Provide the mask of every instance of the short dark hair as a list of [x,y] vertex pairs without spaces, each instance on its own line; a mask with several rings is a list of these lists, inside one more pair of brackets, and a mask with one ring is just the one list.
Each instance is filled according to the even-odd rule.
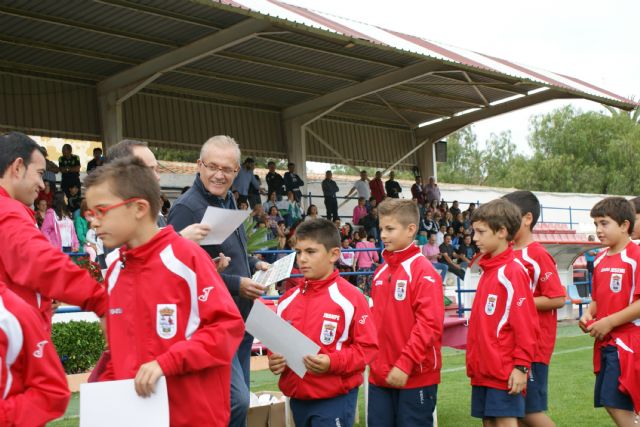
[[640,214],[640,197],[636,197],[629,200],[633,205],[635,209],[635,213],[638,214]]
[[102,148],[98,147],[94,148],[93,151],[94,155],[97,152],[103,153],[101,152],[103,152]]
[[628,233],[631,234],[631,232],[634,228],[635,220],[635,208],[633,203],[622,197],[608,197],[603,199],[594,205],[590,212],[591,218],[602,217],[608,216],[613,219],[618,225],[622,225],[627,220],[629,223]]
[[508,200],[519,208],[523,217],[528,213],[532,213],[532,222],[530,228],[532,231],[536,224],[540,215],[540,203],[538,199],[531,191],[519,190],[505,195],[501,198]]
[[31,158],[34,151],[39,150],[46,158],[45,150],[41,147],[32,139],[23,133],[17,132],[9,132],[0,136],[0,176],[3,176],[12,163],[19,158],[23,158],[24,167],[28,167],[31,162]]
[[150,206],[150,214],[154,219],[157,218],[161,205],[161,195],[159,183],[151,170],[138,158],[134,156],[129,156],[123,158],[117,159],[102,167],[96,169],[84,179],[84,183],[87,191],[93,186],[108,183],[112,192],[116,195],[124,200],[132,198],[139,198],[147,201]]
[[136,147],[148,147],[148,143],[144,141],[126,139],[119,142],[115,145],[108,149],[106,162],[108,163],[117,159],[128,157],[133,155],[133,149]]
[[512,241],[521,224],[521,216],[520,209],[515,205],[509,201],[501,198],[502,199],[496,199],[482,205],[474,210],[471,219],[471,223],[480,222],[485,222],[494,233],[499,231],[503,226],[507,231],[507,240]]
[[63,150],[67,149],[72,150],[72,148],[71,144],[67,143],[66,143],[62,146],[62,150]]
[[328,251],[334,248],[339,248],[341,244],[340,236],[339,232],[334,224],[326,219],[322,218],[315,219],[310,219],[303,222],[296,228],[295,235],[298,240],[310,240],[322,244],[325,248]]

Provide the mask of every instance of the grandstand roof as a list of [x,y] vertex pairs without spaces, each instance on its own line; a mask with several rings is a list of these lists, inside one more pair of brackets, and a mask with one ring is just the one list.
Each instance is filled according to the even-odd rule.
[[[114,94],[123,116],[123,136],[144,139],[161,146],[197,148],[210,134],[225,133],[238,137],[247,153],[283,157],[287,151],[282,125],[284,119],[325,114],[309,128],[318,135],[338,144],[340,156],[315,139],[310,140],[306,153],[309,160],[331,161],[346,160],[384,164],[407,152],[421,138],[442,136],[474,121],[552,99],[583,98],[624,109],[635,108],[635,102],[575,78],[448,45],[303,8],[276,0],[108,0],[75,2],[17,0],[0,5],[0,129],[17,129],[42,135],[101,140],[107,131],[100,102]],[[416,164],[411,156],[404,163]]]

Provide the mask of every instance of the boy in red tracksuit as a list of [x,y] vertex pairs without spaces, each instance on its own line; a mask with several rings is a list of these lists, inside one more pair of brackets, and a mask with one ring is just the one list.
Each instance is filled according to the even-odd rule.
[[42,323],[39,313],[7,288],[4,283],[0,281],[0,426],[14,426],[29,427],[41,426],[63,415],[69,402],[70,396],[65,375],[56,352]]
[[635,216],[635,209],[626,199],[619,197],[608,197],[597,203],[592,209],[590,214],[594,221],[598,238],[607,248],[598,255],[594,262],[594,271],[592,281],[592,302],[580,320],[580,327],[596,339],[594,346],[594,370],[596,377],[594,396],[594,407],[605,407],[617,426],[634,426],[634,411],[640,414],[640,270],[640,248],[630,240],[630,234],[634,230]]
[[119,259],[110,265],[106,277],[109,306],[107,321],[107,336],[111,357],[100,380],[118,380],[134,378],[136,392],[143,397],[154,393],[156,381],[163,375],[167,378],[171,426],[226,426],[229,420],[231,363],[244,332],[242,319],[227,289],[207,253],[194,243],[180,237],[171,226],[158,230],[156,218],[160,208],[160,188],[152,171],[137,158],[130,157],[117,160],[94,171],[85,180],[88,210],[85,215],[107,247],[120,247]]
[[474,211],[471,219],[475,241],[482,254],[479,263],[482,273],[473,302],[469,323],[467,346],[467,374],[470,378],[472,387],[471,416],[483,419],[484,426],[517,427],[519,419],[525,416],[525,399],[523,394],[527,385],[527,374],[534,359],[537,342],[538,320],[531,290],[531,282],[526,269],[516,258],[509,244],[521,226],[521,211],[512,203],[503,199],[498,199],[482,205]]
[[525,399],[525,417],[521,422],[528,427],[551,427],[555,425],[545,412],[548,408],[548,370],[556,339],[557,321],[557,309],[564,306],[566,293],[560,281],[555,262],[551,256],[541,244],[533,240],[533,228],[537,222],[540,212],[540,203],[536,196],[530,191],[515,191],[502,197],[511,202],[519,208],[522,216],[520,228],[515,236],[513,249],[516,257],[526,268],[532,283],[531,287],[538,316],[539,326],[539,332],[534,359],[529,374]]
[[334,266],[340,255],[340,235],[334,224],[324,219],[313,219],[300,224],[296,231],[297,264],[304,277],[304,282],[286,292],[279,301],[277,313],[320,346],[320,354],[306,356],[304,362],[307,372],[302,379],[287,366],[284,357],[278,354],[269,354],[269,367],[274,374],[280,374],[279,387],[285,395],[290,397],[291,408],[296,427],[348,427],[353,425],[359,387],[363,381],[363,371],[377,353],[376,331],[366,299],[356,287],[340,277]]
[[396,199],[385,199],[378,208],[381,233],[381,239],[385,246],[383,257],[386,262],[375,271],[371,295],[372,312],[377,326],[380,349],[377,359],[370,365],[368,415],[368,426],[373,427],[399,427],[432,426],[442,363],[441,351],[444,317],[444,300],[441,276],[413,242],[418,228],[419,214],[417,206],[412,200]]

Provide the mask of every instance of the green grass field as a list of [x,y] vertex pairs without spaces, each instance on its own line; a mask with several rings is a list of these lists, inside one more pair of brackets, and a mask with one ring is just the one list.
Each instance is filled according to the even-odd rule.
[[[559,324],[558,337],[550,370],[549,414],[559,427],[569,426],[594,427],[609,426],[613,425],[604,409],[593,409],[593,393],[594,377],[592,373],[592,339],[582,334],[574,322]],[[439,387],[438,396],[438,419],[440,427],[460,427],[480,425],[480,421],[470,417],[470,387],[465,371],[465,353],[461,351],[446,348],[443,352],[443,361],[442,382]],[[252,372],[251,382],[253,391],[277,390],[277,378],[268,371]],[[48,424],[57,427],[67,427],[78,426],[78,396],[74,394],[64,419]],[[359,401],[361,422],[356,426],[364,426],[364,403],[361,391]]]

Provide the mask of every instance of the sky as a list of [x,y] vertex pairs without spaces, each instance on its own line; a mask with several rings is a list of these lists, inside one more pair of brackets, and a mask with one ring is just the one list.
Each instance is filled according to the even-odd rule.
[[[640,99],[640,36],[637,19],[640,15],[640,2],[636,0],[613,0],[609,2],[589,0],[540,0],[534,1],[472,0],[442,1],[420,0],[395,0],[391,2],[355,0],[284,0],[290,3],[440,42],[468,49],[579,78],[620,95]],[[509,130],[519,151],[526,154],[531,152],[527,139],[530,116],[550,112],[554,109],[570,104],[583,110],[603,110],[599,104],[583,100],[556,100],[475,123],[472,127],[482,144],[491,134]]]

